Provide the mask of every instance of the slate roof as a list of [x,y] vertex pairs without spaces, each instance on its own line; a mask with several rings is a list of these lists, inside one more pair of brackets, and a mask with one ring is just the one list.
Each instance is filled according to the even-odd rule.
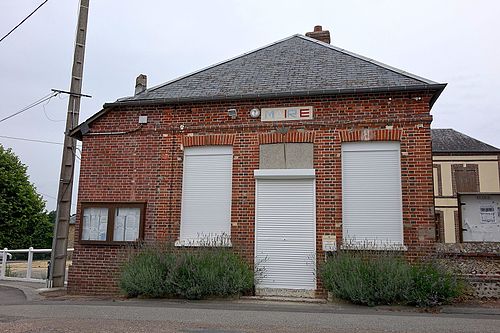
[[218,100],[233,100],[263,98],[312,96],[357,93],[400,91],[428,91],[433,93],[430,103],[431,107],[446,85],[435,82],[403,71],[312,38],[297,34],[258,49],[148,89],[134,96],[122,98],[114,102],[104,104],[103,109],[72,130],[70,135],[81,140],[82,133],[87,131],[90,124],[108,112],[111,107],[129,105],[149,105]]
[[430,89],[438,91],[436,98],[445,86],[361,56],[311,38],[300,35],[295,35],[261,48],[149,89],[135,96],[120,99],[113,103],[108,103],[104,107],[119,104],[139,104],[254,98],[329,94],[359,92]]
[[452,129],[431,129],[432,143],[432,149],[433,153],[500,153],[500,149],[468,136],[462,133]]

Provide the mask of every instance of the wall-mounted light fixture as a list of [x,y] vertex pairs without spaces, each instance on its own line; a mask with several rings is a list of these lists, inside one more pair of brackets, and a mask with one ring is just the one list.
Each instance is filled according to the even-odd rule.
[[235,109],[228,109],[228,112],[227,110],[229,117],[230,115],[231,119],[236,119],[237,117],[237,110]]
[[250,114],[251,118],[256,118],[260,117],[261,112],[258,108],[254,108],[250,110]]

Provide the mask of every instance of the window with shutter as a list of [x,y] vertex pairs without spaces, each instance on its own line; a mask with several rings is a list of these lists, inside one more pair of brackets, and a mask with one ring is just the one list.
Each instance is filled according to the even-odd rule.
[[182,196],[180,240],[177,245],[199,246],[222,245],[229,245],[231,210],[232,178],[232,165],[233,155],[231,146],[204,146],[200,147],[189,147],[184,150],[184,162]]
[[400,142],[349,142],[342,144],[342,198],[343,232],[344,246],[351,246],[363,248],[376,248],[399,249],[403,244],[402,201],[400,157]]
[[480,192],[479,181],[478,164],[452,164],[452,183],[454,196],[458,194],[456,193]]

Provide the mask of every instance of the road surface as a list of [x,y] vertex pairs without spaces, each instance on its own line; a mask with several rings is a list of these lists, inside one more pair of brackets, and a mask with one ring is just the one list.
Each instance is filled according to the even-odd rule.
[[28,300],[10,288],[0,287],[0,332],[26,333],[43,332],[55,333],[64,332],[186,332],[209,333],[256,332],[417,332],[485,332],[500,333],[500,316],[493,314],[435,314],[384,310],[344,305],[275,303],[258,301],[206,301],[196,302],[153,300],[101,300],[82,298],[73,298],[46,300]]

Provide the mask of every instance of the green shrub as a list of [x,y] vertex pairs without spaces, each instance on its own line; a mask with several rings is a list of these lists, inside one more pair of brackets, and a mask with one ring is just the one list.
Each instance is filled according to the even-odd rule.
[[321,269],[321,276],[326,289],[332,292],[336,297],[347,300],[353,303],[372,306],[382,304],[401,303],[401,296],[407,291],[411,284],[410,268],[402,258],[394,255],[377,256],[365,257],[363,254],[355,252],[340,252],[326,262]]
[[395,253],[385,252],[341,251],[328,259],[322,267],[320,272],[325,288],[339,298],[358,304],[371,306],[386,304],[408,304],[420,306],[434,306],[446,303],[459,296],[462,290],[460,281],[453,275],[434,263],[424,263],[413,266],[406,262],[403,257]]
[[223,249],[204,249],[206,250],[183,253],[178,256],[174,273],[168,277],[168,283],[174,286],[176,294],[181,297],[191,299],[198,299],[215,296],[222,297],[239,294],[252,289],[254,278],[253,273],[247,263],[243,261],[240,257],[229,250]]
[[121,277],[119,281],[119,286],[126,295],[130,297],[142,296],[151,297],[162,297],[173,293],[171,286],[165,282],[165,276],[171,273],[171,270],[175,263],[175,258],[173,255],[150,249],[146,249],[133,256],[123,267]]
[[153,249],[144,250],[134,256],[124,265],[120,281],[120,287],[130,297],[140,296],[153,297],[173,296],[191,299],[199,299],[209,297],[225,297],[240,294],[252,289],[254,280],[253,272],[247,263],[229,249],[215,249],[199,248],[177,253],[168,250],[164,251]]
[[451,300],[460,296],[464,290],[464,283],[453,274],[435,263],[431,262],[426,262],[412,267],[412,273],[413,283],[412,288],[408,294],[408,303],[418,306],[426,307],[431,306],[435,306],[447,303]]

